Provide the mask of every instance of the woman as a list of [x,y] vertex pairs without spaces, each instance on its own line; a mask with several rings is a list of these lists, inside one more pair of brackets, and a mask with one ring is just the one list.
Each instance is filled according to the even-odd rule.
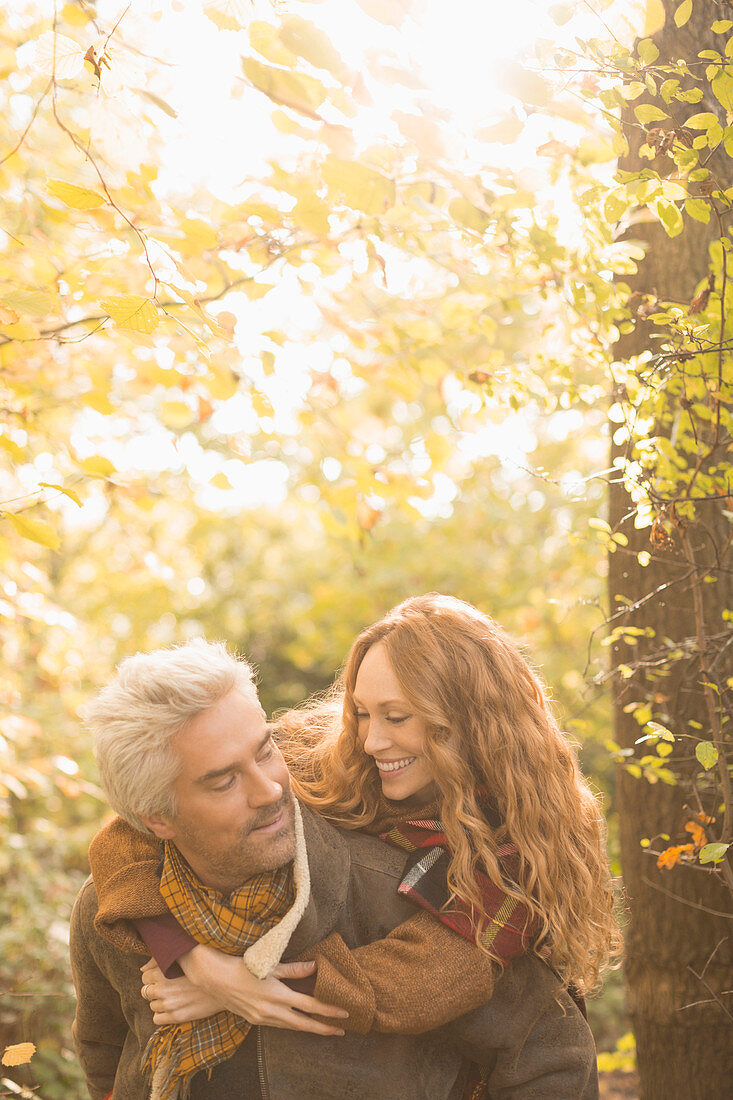
[[[284,964],[263,982],[246,975],[240,961],[199,945],[183,957],[184,968],[205,993],[184,979],[168,982],[153,963],[143,969],[144,994],[151,1000],[157,1025],[176,1023],[210,1014],[225,1006],[254,1022],[334,1034],[341,1026],[365,1029],[364,1000],[374,1006],[367,1025],[385,1031],[426,1031],[487,999],[494,970],[529,948],[547,959],[562,984],[587,993],[620,944],[604,847],[604,822],[598,803],[580,773],[573,751],[559,730],[541,683],[515,644],[491,619],[463,601],[435,594],[408,599],[355,639],[341,680],[328,698],[287,714],[280,720],[281,744],[299,800],[338,825],[377,834],[410,853],[400,890],[423,909],[385,940],[350,952],[336,936],[309,951],[316,965],[315,999],[286,987],[278,978],[303,977],[314,965]],[[437,953],[471,951],[461,985],[420,996]],[[412,990],[419,1008],[407,1021],[392,1007],[396,978]],[[139,856],[140,893],[154,864]],[[339,1009],[349,1011],[350,1018],[332,1023]],[[150,921],[139,927],[150,940]],[[304,1015],[321,1012],[320,1022]]]

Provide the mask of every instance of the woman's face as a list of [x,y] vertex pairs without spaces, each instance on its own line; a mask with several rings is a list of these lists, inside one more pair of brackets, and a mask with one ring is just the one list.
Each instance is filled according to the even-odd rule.
[[368,650],[360,665],[356,680],[353,699],[358,725],[358,735],[364,751],[374,759],[381,780],[384,797],[394,800],[402,800],[417,796],[432,797],[433,777],[424,753],[426,737],[426,724],[408,703],[403,694],[384,645],[378,642]]

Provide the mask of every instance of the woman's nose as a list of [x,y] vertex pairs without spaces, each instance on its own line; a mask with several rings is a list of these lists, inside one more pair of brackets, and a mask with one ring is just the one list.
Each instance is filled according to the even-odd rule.
[[370,719],[368,723],[368,729],[363,743],[364,751],[371,755],[376,755],[390,744],[390,740],[388,733],[383,724],[377,719]]

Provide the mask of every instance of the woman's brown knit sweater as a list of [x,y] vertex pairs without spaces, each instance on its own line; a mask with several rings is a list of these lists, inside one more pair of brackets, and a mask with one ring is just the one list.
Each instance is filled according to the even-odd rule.
[[[314,997],[339,1006],[350,1012],[343,1026],[360,1034],[375,1030],[387,1033],[416,1034],[434,1029],[485,1002],[491,996],[497,966],[477,946],[421,910],[380,941],[350,950],[338,933],[330,936],[301,956],[318,962]],[[160,893],[160,853],[157,839],[138,832],[117,816],[96,834],[88,851],[99,903],[95,924],[98,932],[124,952],[150,953],[131,922],[144,918],[170,915]],[[401,817],[393,809],[370,831],[382,832]],[[437,806],[424,806],[421,812],[437,814]]]

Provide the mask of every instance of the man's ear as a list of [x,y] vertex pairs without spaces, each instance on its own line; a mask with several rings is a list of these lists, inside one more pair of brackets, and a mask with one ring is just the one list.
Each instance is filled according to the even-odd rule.
[[141,819],[146,826],[160,839],[173,839],[175,832],[170,820],[158,814],[149,816],[141,815]]

